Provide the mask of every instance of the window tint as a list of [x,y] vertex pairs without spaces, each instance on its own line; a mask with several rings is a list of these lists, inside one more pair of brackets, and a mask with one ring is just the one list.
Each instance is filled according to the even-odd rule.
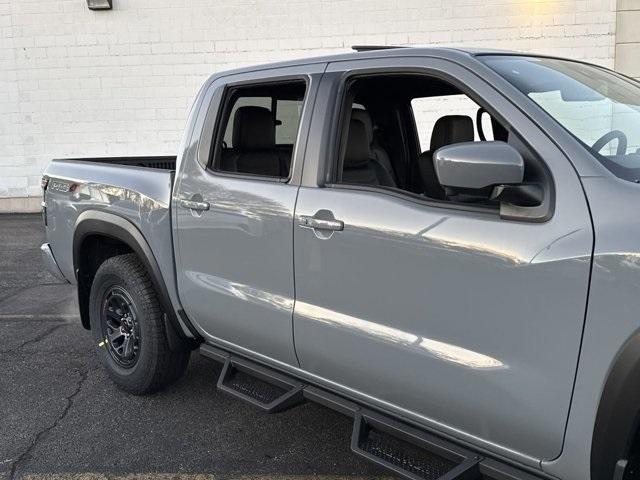
[[[516,144],[515,137],[485,110],[455,86],[443,80],[420,75],[372,75],[351,80],[345,99],[348,104],[343,109],[346,113],[341,130],[342,136],[335,181],[342,184],[367,185],[404,191],[413,195],[439,201],[497,206],[497,202],[491,198],[492,186],[475,191],[444,187],[439,183],[433,160],[434,152],[439,148],[463,142],[498,140]],[[525,156],[524,148],[520,142],[518,147]]]
[[292,155],[297,138],[305,92],[305,83],[300,81],[232,88],[228,90],[219,122],[218,136],[214,143],[212,163],[214,170],[233,173],[285,178],[289,176]]

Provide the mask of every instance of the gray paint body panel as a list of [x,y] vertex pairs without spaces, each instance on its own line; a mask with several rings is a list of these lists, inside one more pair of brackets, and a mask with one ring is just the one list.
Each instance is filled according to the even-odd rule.
[[46,267],[48,271],[52,273],[56,278],[65,282],[68,282],[60,270],[51,250],[49,243],[45,243],[40,246],[42,260]]
[[176,237],[176,249],[180,252],[179,291],[186,312],[195,325],[206,335],[215,335],[228,341],[242,345],[288,363],[295,362],[291,324],[291,319],[294,297],[291,232],[297,187],[268,182],[212,176],[203,170],[200,175],[192,173],[188,182],[183,182],[180,192],[202,192],[204,200],[211,204],[211,208],[198,217],[182,207],[176,214],[178,233]]
[[297,215],[310,215],[325,208],[345,223],[345,229],[324,240],[305,227],[296,229],[296,306],[294,319],[296,348],[303,369],[402,408],[431,426],[460,434],[534,458],[554,458],[560,451],[580,342],[588,276],[591,233],[587,225],[576,222],[571,225],[508,224],[497,219],[423,207],[376,192],[304,188],[299,195]]

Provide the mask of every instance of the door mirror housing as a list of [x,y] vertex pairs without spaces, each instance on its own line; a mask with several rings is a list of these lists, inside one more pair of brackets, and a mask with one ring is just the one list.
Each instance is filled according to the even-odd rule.
[[435,151],[433,157],[435,172],[441,185],[457,190],[480,190],[497,185],[513,185],[522,184],[524,177],[524,160],[521,154],[513,147],[503,141],[486,141],[484,142],[466,142],[445,146]]

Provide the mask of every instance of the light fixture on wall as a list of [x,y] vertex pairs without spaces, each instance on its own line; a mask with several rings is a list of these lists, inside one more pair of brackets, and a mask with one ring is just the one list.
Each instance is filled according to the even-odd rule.
[[89,9],[94,10],[108,10],[112,9],[112,0],[87,0],[87,4]]

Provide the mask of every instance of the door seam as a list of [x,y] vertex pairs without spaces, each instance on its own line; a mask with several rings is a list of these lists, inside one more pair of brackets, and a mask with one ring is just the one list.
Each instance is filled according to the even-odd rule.
[[[298,367],[302,369],[297,349],[295,335],[295,314],[297,299],[295,254],[296,250],[295,239],[296,220],[298,201],[302,184],[299,184],[297,188],[292,217],[292,227],[291,231],[292,247],[291,253],[292,257],[292,272],[293,294],[293,305],[291,313],[291,335],[293,347],[293,351]],[[304,175],[304,170],[307,158],[308,142],[311,135],[315,109],[319,88],[325,75],[326,70],[330,64],[326,63],[324,69],[321,74],[313,98],[310,115],[309,128],[306,136],[302,158],[302,166],[300,174],[301,183]]]

